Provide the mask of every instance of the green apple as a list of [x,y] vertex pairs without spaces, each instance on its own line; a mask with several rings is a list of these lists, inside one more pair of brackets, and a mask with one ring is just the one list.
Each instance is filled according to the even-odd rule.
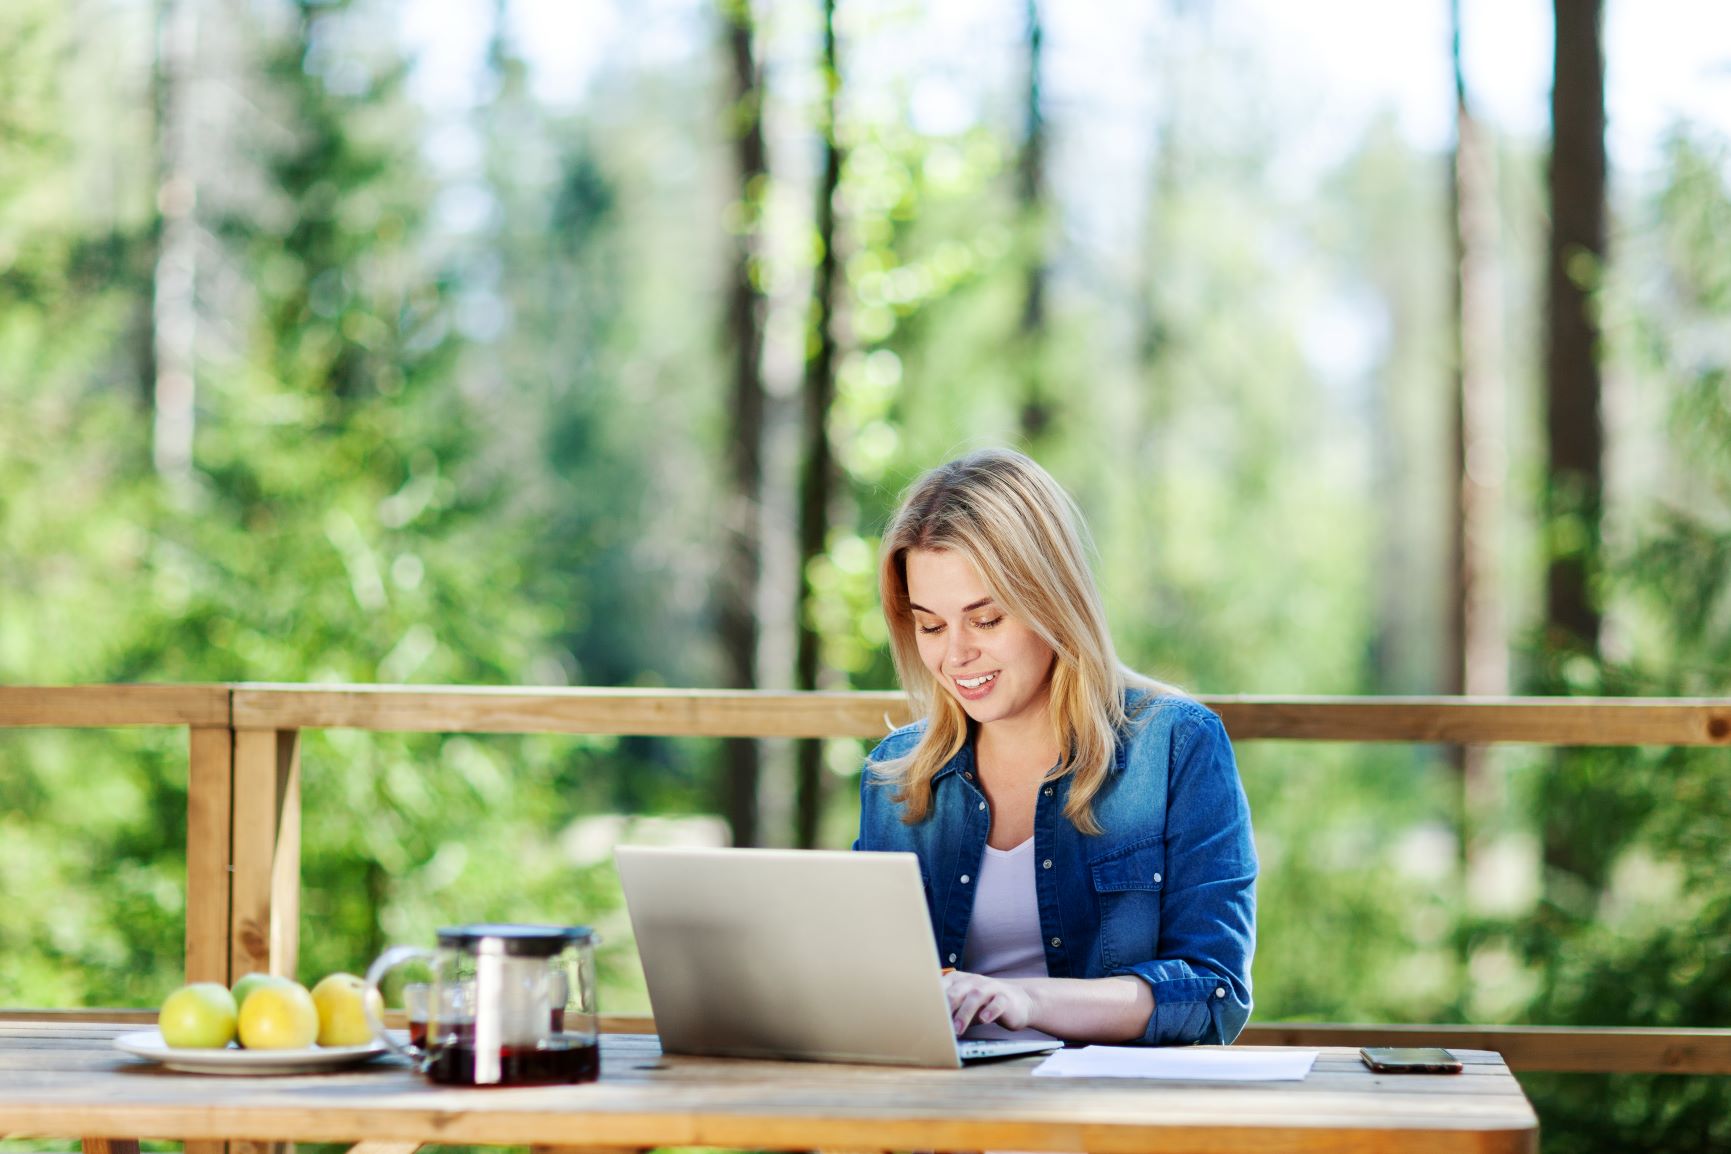
[[248,996],[252,991],[263,985],[274,983],[289,982],[291,979],[264,972],[253,972],[243,976],[233,985],[233,993],[237,1007],[243,1007]]
[[323,1046],[359,1046],[372,1041],[374,1035],[365,1012],[365,1005],[370,1002],[376,1013],[383,1017],[383,1001],[377,990],[368,991],[365,983],[355,975],[340,972],[328,975],[313,987],[311,994],[319,1017],[318,1045]]
[[237,1009],[234,996],[220,983],[195,983],[178,989],[163,1002],[158,1015],[159,1029],[167,1046],[174,1048],[226,1048],[237,1034]]

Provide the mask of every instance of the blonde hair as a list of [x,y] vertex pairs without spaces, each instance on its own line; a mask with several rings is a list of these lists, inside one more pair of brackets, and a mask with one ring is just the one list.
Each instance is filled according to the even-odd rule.
[[1132,683],[1166,693],[1170,689],[1120,665],[1108,631],[1102,603],[1085,555],[1086,527],[1072,499],[1043,468],[1021,452],[987,448],[928,471],[911,486],[882,536],[878,583],[895,666],[902,685],[927,723],[918,745],[906,756],[873,766],[874,773],[899,785],[895,800],[904,806],[903,821],[914,825],[929,816],[933,776],[967,743],[970,721],[955,698],[939,686],[919,654],[906,577],[906,554],[915,549],[952,551],[968,560],[997,604],[1036,633],[1055,652],[1048,705],[1061,756],[1046,780],[1073,776],[1064,815],[1085,835],[1099,834],[1090,803],[1111,769],[1118,732],[1128,723],[1123,691]]

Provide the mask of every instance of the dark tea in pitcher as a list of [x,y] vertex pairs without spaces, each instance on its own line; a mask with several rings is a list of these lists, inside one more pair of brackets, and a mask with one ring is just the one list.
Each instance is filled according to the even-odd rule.
[[[427,1002],[427,993],[424,987],[412,992],[406,992],[408,1001],[407,1022],[409,1041],[417,1050],[426,1051],[430,1010]],[[550,1029],[556,1037],[564,1033],[566,1011],[564,1005],[555,1005],[550,1011]],[[466,1035],[472,1039],[473,1023],[463,1023],[452,1027],[451,1038]]]
[[593,1036],[557,1034],[534,1044],[498,1046],[496,1061],[490,1063],[476,1047],[472,1023],[456,1024],[443,1040],[429,1049],[424,1071],[434,1083],[457,1086],[497,1085],[524,1086],[579,1083],[597,1081],[600,1073],[600,1047]]

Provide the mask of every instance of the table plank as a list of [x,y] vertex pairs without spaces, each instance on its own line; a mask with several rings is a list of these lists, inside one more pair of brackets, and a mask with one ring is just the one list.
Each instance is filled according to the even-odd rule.
[[129,1025],[0,1023],[0,1134],[15,1136],[218,1138],[347,1142],[420,1142],[602,1147],[713,1146],[768,1149],[997,1149],[1095,1151],[1104,1154],[1162,1151],[1264,1152],[1275,1147],[1300,1151],[1530,1152],[1536,1148],[1536,1118],[1515,1080],[1493,1053],[1462,1051],[1463,1075],[1399,1076],[1372,1074],[1349,1049],[1323,1050],[1309,1079],[1282,1083],[1196,1083],[1029,1077],[1041,1059],[1030,1058],[954,1071],[665,1056],[652,1036],[604,1036],[602,1081],[582,1086],[470,1090],[433,1087],[394,1060],[340,1073],[273,1078],[213,1077],[172,1073],[112,1050],[111,1039]]

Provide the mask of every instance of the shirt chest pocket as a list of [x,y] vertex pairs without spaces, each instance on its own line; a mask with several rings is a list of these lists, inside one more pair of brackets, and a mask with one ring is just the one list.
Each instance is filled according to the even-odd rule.
[[1154,837],[1118,849],[1090,863],[1092,881],[1101,914],[1100,942],[1103,965],[1109,970],[1152,959],[1157,955],[1162,897],[1166,874],[1164,837]]

